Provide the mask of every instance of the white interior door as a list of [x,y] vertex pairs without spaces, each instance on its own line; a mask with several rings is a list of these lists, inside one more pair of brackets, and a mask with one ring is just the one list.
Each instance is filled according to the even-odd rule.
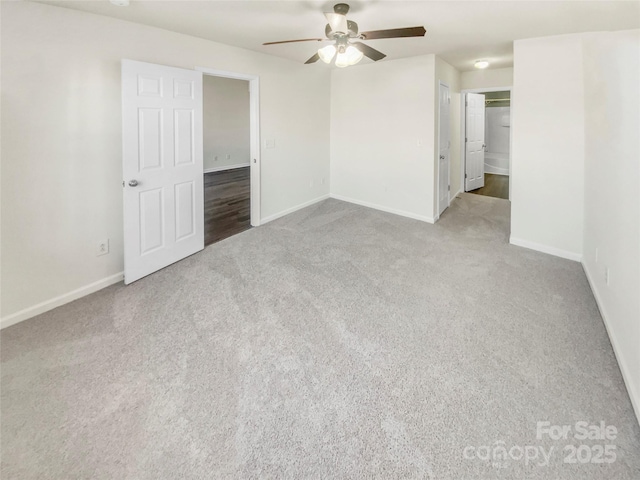
[[124,282],[128,284],[198,251],[204,248],[202,76],[200,72],[127,60],[122,60],[124,233]]
[[484,186],[484,155],[485,121],[485,98],[484,94],[467,93],[466,104],[466,132],[465,155],[466,162],[465,173],[465,191],[475,190]]
[[450,105],[450,100],[449,87],[440,83],[439,88],[439,147],[438,192],[438,214],[440,214],[449,206],[450,180]]

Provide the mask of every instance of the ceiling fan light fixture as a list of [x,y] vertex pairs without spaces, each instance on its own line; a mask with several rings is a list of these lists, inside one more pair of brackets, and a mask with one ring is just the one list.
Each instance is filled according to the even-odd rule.
[[361,61],[364,55],[360,50],[353,46],[350,46],[346,49],[345,54],[347,57],[348,64],[349,66],[354,65]]
[[335,45],[328,45],[318,50],[318,55],[323,62],[329,64],[333,58],[336,54],[337,49],[336,49]]
[[486,60],[478,60],[474,63],[474,67],[478,69],[484,69],[488,67],[489,66],[489,62]]
[[364,55],[360,50],[353,46],[349,46],[342,52],[337,54],[335,64],[337,67],[342,68],[354,65],[361,61]]
[[349,61],[347,53],[346,52],[344,53],[338,53],[336,57],[335,65],[340,68],[343,68],[349,66]]

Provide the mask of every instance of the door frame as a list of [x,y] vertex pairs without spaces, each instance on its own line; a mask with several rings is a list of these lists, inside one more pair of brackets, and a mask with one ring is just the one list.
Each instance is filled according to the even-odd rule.
[[250,100],[250,209],[251,225],[255,227],[261,225],[261,177],[260,144],[259,83],[259,76],[255,75],[238,73],[204,67],[196,67],[195,70],[207,75],[240,80],[245,80],[249,82]]
[[[436,156],[437,174],[436,179],[436,198],[435,219],[438,220],[441,214],[439,200],[440,202],[440,160],[439,158],[441,149],[440,142],[441,118],[442,114],[440,106],[440,90],[442,86],[446,87],[449,92],[449,116],[451,116],[451,89],[449,85],[440,80],[438,81],[438,120],[437,145],[435,154]],[[450,188],[451,164],[451,129],[449,124],[449,158],[447,164],[447,183]],[[443,212],[451,205],[450,190],[447,196],[447,207],[441,211]]]
[[512,165],[513,150],[512,146],[513,130],[513,115],[514,109],[513,86],[508,86],[504,87],[494,87],[467,89],[461,89],[461,128],[460,132],[461,152],[462,157],[461,180],[462,189],[464,192],[466,165],[466,147],[465,143],[466,131],[466,93],[482,93],[508,91],[510,92],[510,119],[509,152],[509,200],[512,199],[513,184]]

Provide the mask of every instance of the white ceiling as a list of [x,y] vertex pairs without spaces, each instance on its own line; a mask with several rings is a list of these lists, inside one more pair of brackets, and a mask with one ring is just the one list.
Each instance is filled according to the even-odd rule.
[[[425,38],[411,38],[372,40],[366,43],[388,55],[386,60],[435,53],[461,71],[471,70],[476,59],[489,59],[492,68],[510,67],[513,63],[512,40],[570,33],[640,28],[640,1],[517,1],[412,1],[386,0],[346,1],[352,6],[348,18],[357,22],[361,31],[424,25],[427,31]],[[45,3],[140,23],[236,46],[301,62],[312,56],[321,44],[314,42],[268,46],[261,46],[263,42],[324,36],[325,19],[322,12],[333,10],[334,1],[252,1],[132,0],[129,7],[117,7],[104,0],[40,0]],[[327,68],[323,63],[308,68]]]

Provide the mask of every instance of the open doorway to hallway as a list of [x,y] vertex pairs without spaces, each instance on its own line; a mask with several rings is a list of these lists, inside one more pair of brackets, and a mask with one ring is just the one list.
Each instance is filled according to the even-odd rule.
[[203,99],[204,197],[204,242],[206,246],[251,228],[251,192],[250,169],[251,164],[250,115],[250,81],[209,75],[203,75]]
[[466,192],[505,199],[510,199],[511,113],[511,92],[507,89],[496,91],[477,91],[465,93],[465,118],[464,122],[465,130],[465,173],[464,184]]

